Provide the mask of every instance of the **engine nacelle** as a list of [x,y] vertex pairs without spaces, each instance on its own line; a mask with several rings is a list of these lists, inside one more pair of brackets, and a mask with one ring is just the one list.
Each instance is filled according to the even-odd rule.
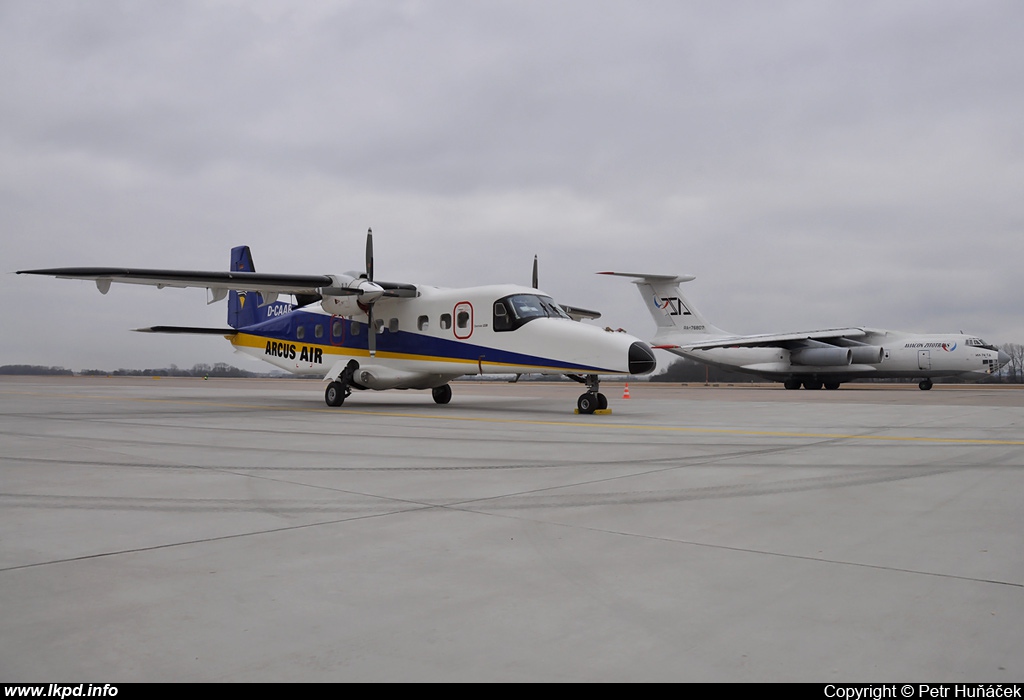
[[853,352],[851,348],[835,347],[815,347],[791,351],[790,362],[795,365],[824,366],[846,366],[853,363]]
[[857,346],[849,348],[852,352],[852,362],[855,364],[879,364],[884,360],[885,352],[883,347],[875,346]]
[[384,292],[383,288],[368,280],[347,275],[333,276],[334,286],[321,289],[321,305],[324,310],[332,315],[350,317],[366,316],[366,310],[368,305],[376,301]]

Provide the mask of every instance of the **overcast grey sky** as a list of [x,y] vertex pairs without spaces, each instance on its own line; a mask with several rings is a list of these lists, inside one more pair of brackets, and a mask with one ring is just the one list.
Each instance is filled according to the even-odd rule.
[[0,362],[111,369],[227,362],[246,369],[270,368],[235,355],[224,339],[133,334],[128,329],[155,324],[222,326],[225,302],[207,306],[204,290],[162,290],[117,284],[103,297],[92,283],[12,275],[16,269],[77,265],[223,269],[233,244],[251,245],[258,271],[329,274],[362,267],[365,230],[373,226],[377,278],[445,286],[529,281],[533,255],[540,255],[542,288],[564,303],[602,310],[604,323],[649,338],[655,330],[632,283],[592,274],[603,269],[698,275],[684,290],[714,324],[740,334],[854,325],[932,332],[966,330],[996,343],[1023,342],[1021,265],[1024,237],[1024,3],[1013,1],[629,1],[241,2],[81,2],[0,0],[0,223],[3,256]]

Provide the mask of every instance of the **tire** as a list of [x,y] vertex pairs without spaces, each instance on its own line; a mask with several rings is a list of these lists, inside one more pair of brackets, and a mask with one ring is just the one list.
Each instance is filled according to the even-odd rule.
[[452,390],[450,385],[446,384],[432,389],[432,396],[435,403],[442,405],[449,403],[452,397]]
[[325,391],[325,401],[328,406],[333,407],[337,407],[342,406],[346,397],[345,386],[339,382],[330,382]]
[[919,384],[919,389],[925,391],[929,390],[933,387],[933,382],[929,379],[923,379]]
[[597,408],[598,402],[597,396],[589,392],[583,394],[578,398],[577,407],[580,414],[593,414]]
[[606,410],[608,407],[608,400],[606,396],[601,393],[597,393],[598,410]]
[[840,382],[824,382],[824,388],[828,390],[835,390],[840,388]]

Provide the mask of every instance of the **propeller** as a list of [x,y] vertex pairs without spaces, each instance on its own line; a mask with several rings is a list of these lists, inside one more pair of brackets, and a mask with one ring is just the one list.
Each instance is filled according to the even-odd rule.
[[[373,304],[371,301],[367,306],[368,328],[368,348],[370,357],[375,357],[376,347],[376,337],[377,333],[373,313]],[[373,254],[372,228],[368,228],[366,244],[366,260],[365,273],[367,281],[372,283],[374,271]]]

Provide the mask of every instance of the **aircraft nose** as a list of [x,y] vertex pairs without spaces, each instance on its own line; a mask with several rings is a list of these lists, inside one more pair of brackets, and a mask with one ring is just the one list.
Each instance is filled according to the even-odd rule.
[[656,366],[656,359],[651,348],[646,344],[638,341],[633,343],[629,348],[628,357],[629,374],[646,374],[652,372]]

